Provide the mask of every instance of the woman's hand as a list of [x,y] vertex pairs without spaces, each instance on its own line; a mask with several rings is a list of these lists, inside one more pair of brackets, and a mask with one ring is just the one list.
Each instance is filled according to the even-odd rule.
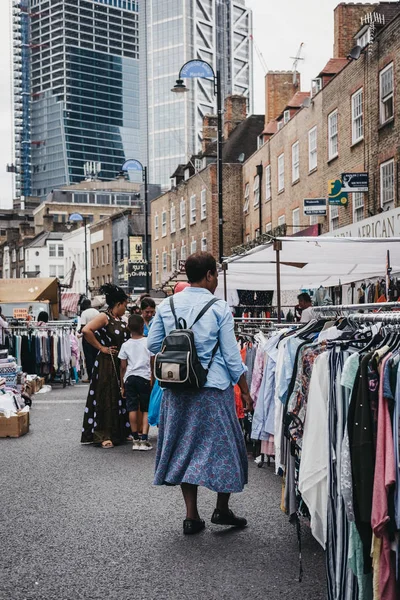
[[248,392],[243,393],[242,391],[242,399],[245,404],[245,409],[250,412],[253,410],[253,401],[249,392]]
[[126,397],[125,390],[124,386],[121,386],[120,390],[121,394],[121,397],[124,398]]
[[115,346],[109,347],[103,346],[100,348],[100,352],[106,354],[117,355],[118,353],[117,347]]

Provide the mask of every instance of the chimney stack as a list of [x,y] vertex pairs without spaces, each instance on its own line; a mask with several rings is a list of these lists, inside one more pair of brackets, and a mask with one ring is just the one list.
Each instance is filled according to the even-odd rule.
[[216,115],[204,115],[203,120],[202,145],[202,152],[205,153],[209,144],[217,139],[217,124],[218,120]]
[[247,118],[247,100],[245,96],[239,95],[232,95],[225,98],[224,113],[224,128],[223,132],[225,141],[226,141],[234,129]]
[[265,110],[265,126],[280,115],[294,95],[301,89],[300,82],[300,74],[297,72],[296,83],[293,82],[293,71],[278,71],[276,72],[267,72],[265,79],[265,85],[266,93],[265,97],[266,101]]
[[367,14],[376,11],[379,3],[372,4],[350,3],[341,3],[334,9],[334,43],[333,58],[346,58],[355,44],[355,36],[362,26],[361,22],[361,18]]

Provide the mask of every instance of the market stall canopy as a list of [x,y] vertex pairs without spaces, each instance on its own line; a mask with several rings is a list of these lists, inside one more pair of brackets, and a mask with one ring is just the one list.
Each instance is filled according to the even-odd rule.
[[[283,244],[280,252],[281,290],[315,289],[321,286],[328,287],[349,283],[373,277],[386,275],[387,250],[390,254],[390,262],[393,273],[400,272],[400,238],[364,238],[320,237],[291,237],[275,238]],[[230,257],[224,261],[228,264],[227,277],[227,290],[243,289],[260,290],[277,290],[276,257],[273,241],[271,242],[254,248],[242,254]],[[224,286],[220,275],[220,287]]]
[[68,316],[77,316],[78,306],[79,300],[81,296],[79,293],[69,292],[62,292],[61,299],[61,309],[62,313]]
[[52,304],[58,304],[59,292],[59,287],[57,278],[17,278],[13,279],[4,279],[0,280],[0,303],[14,303],[19,301],[23,302],[36,301],[48,301]]

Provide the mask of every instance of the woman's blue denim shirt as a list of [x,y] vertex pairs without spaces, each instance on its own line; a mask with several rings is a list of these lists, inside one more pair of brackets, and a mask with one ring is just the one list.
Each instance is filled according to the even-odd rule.
[[[234,332],[234,321],[228,303],[219,299],[193,327],[197,352],[203,367],[207,368],[214,348],[219,339],[219,348],[215,356],[209,371],[205,387],[224,390],[232,384],[236,384],[241,376],[247,369],[241,359]],[[204,288],[189,287],[174,296],[174,303],[178,320],[181,316],[186,322],[188,327],[191,327],[201,309],[213,298],[212,294]],[[148,349],[155,354],[161,350],[162,342],[166,335],[176,328],[170,305],[170,300],[166,299],[159,306],[148,336]]]

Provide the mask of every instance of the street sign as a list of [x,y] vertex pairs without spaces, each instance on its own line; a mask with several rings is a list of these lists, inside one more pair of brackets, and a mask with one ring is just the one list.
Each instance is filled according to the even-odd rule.
[[122,171],[138,171],[142,172],[143,168],[142,164],[137,160],[133,159],[126,160],[122,167]]
[[348,192],[352,193],[357,192],[368,192],[369,186],[369,176],[367,172],[360,173],[342,173],[342,192]]
[[333,180],[328,181],[328,197],[329,205],[339,205],[346,206],[348,202],[348,197],[347,193],[342,190],[342,181],[339,179]]
[[323,216],[327,216],[327,202],[326,198],[313,198],[311,199],[304,199],[304,215],[309,216],[316,215]]
[[181,79],[188,78],[214,78],[214,73],[210,65],[204,61],[200,60],[191,60],[183,66],[181,70],[179,75]]

